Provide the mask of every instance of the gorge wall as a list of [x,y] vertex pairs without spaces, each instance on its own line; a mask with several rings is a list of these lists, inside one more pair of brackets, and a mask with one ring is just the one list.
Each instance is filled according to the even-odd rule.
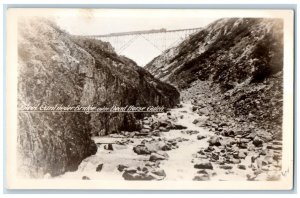
[[[46,105],[51,106],[58,104],[65,106],[83,106],[92,105],[98,107],[115,105],[120,106],[132,105],[139,106],[157,106],[172,107],[179,102],[179,93],[173,86],[155,79],[149,72],[139,67],[131,60],[117,55],[109,44],[96,40],[72,36],[61,30],[53,23],[45,19],[37,18],[24,19],[18,22],[18,107],[27,105],[32,106]],[[48,173],[53,176],[59,175],[67,171],[76,170],[81,161],[85,158],[96,153],[97,148],[90,135],[104,135],[124,130],[135,130],[139,128],[138,120],[145,115],[141,113],[89,113],[91,114],[68,112],[18,112],[18,167],[22,176],[39,178]]]
[[[257,130],[262,130],[266,134],[280,137],[282,121],[283,69],[283,21],[279,19],[239,18],[225,18],[216,21],[210,24],[202,30],[194,34],[177,46],[168,50],[147,64],[145,68],[155,76],[164,81],[172,84],[181,89],[182,100],[191,100],[196,107],[199,100],[204,100],[212,109],[209,114],[212,122],[220,122],[229,123],[233,122],[232,128],[236,127],[236,123],[239,125],[247,125],[247,130],[250,128]],[[208,86],[205,91],[202,90],[204,85]],[[198,107],[200,111],[202,107]]]

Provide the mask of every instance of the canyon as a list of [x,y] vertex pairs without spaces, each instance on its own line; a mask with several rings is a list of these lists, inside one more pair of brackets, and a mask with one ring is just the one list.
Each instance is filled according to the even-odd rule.
[[19,168],[26,177],[60,179],[103,179],[148,180],[192,180],[197,181],[220,180],[252,180],[271,181],[280,179],[282,146],[283,58],[283,22],[279,19],[241,18],[224,18],[214,22],[192,35],[177,46],[167,50],[147,64],[144,68],[139,67],[134,61],[117,54],[108,42],[71,35],[58,28],[53,22],[42,19],[23,21],[19,29],[19,71],[18,102],[20,107],[25,105],[34,106],[43,104],[52,105],[58,104],[74,106],[78,105],[102,107],[115,107],[117,111],[125,111],[128,106],[140,107],[144,110],[154,110],[159,112],[104,112],[100,113],[40,112],[19,112],[18,134]]

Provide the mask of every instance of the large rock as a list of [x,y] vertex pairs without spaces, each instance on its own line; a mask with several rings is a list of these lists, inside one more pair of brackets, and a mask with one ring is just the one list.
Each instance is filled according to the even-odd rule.
[[134,147],[133,146],[133,150],[136,154],[141,155],[147,155],[151,154],[151,150],[150,152],[149,149],[144,145],[138,145]]
[[160,170],[154,170],[150,173],[152,173],[161,177],[166,177],[166,174],[164,170],[162,169],[158,169]]
[[203,162],[205,163],[198,163],[194,165],[194,168],[199,169],[211,169],[212,171],[213,168],[212,163],[208,162]]
[[220,137],[216,136],[212,136],[208,141],[209,145],[212,146],[221,146]]
[[263,146],[263,142],[258,136],[254,136],[256,137],[254,138],[252,143],[257,147],[262,147]]
[[102,163],[98,165],[96,169],[96,172],[100,172],[101,171],[103,167],[103,163]]
[[208,174],[199,174],[201,175],[197,175],[192,179],[195,181],[206,181],[210,180],[210,178]]
[[120,164],[120,165],[117,166],[118,171],[122,172],[124,169],[128,168],[128,166]]
[[[89,106],[101,107],[106,106],[110,108],[114,105],[121,106],[129,105],[158,106],[171,107],[176,105],[179,101],[179,93],[175,88],[154,78],[151,74],[128,59],[117,55],[109,43],[82,37],[74,37],[59,29],[54,23],[38,18],[25,18],[19,22],[18,35],[18,108],[24,105],[33,106],[53,106],[58,105],[75,107],[79,105],[83,107]],[[22,176],[39,178],[48,173],[55,177],[67,171],[75,171],[83,159],[96,153],[97,147],[91,139],[91,134],[105,135],[123,130],[139,130],[140,126],[136,121],[136,117],[141,118],[145,114],[105,113],[97,113],[43,112],[36,113],[28,112],[18,112],[18,171]]]
[[166,158],[166,157],[157,153],[152,153],[149,159],[149,161],[155,162],[156,161],[161,160],[165,160]]
[[151,180],[156,179],[151,175],[143,173],[133,173],[127,172],[125,171],[122,175],[122,177],[126,180]]

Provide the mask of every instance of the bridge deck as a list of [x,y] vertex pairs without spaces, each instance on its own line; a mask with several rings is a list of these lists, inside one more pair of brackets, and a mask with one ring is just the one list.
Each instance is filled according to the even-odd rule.
[[113,33],[101,35],[90,35],[87,37],[95,37],[99,38],[108,37],[117,37],[121,36],[136,35],[148,34],[165,33],[177,32],[184,31],[194,31],[202,29],[203,28],[195,28],[183,29],[167,30],[164,28],[160,29],[146,30],[141,31],[137,31],[123,32]]

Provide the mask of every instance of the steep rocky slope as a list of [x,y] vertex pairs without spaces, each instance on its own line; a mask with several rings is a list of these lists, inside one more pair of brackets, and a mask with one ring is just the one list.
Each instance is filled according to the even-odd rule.
[[170,49],[150,62],[145,68],[157,77],[176,86],[180,89],[183,100],[191,100],[196,107],[200,112],[202,107],[196,105],[205,102],[211,111],[205,113],[211,117],[210,125],[217,125],[221,123],[229,123],[229,127],[236,131],[248,130],[257,132],[262,130],[265,134],[274,135],[280,138],[282,119],[282,95],[283,91],[282,87],[283,49],[283,21],[279,19],[239,18],[226,18],[215,21],[174,48]]
[[[22,19],[19,23],[18,50],[19,63],[18,72],[18,106],[37,106],[44,105],[53,106],[57,104],[65,106],[82,106],[93,105],[98,107],[114,105],[118,106],[133,105],[140,106],[159,105],[172,108],[179,100],[179,94],[175,88],[154,78],[150,73],[139,67],[132,61],[124,57],[117,56],[109,44],[94,40],[73,37],[59,29],[56,25],[47,20],[38,18],[34,19]],[[94,142],[90,138],[92,134],[107,134],[124,130],[133,130],[139,127],[136,118],[142,118],[144,114],[130,113],[93,113],[89,114],[66,112],[18,112],[18,163],[19,171],[23,176],[32,177],[41,177],[47,173],[53,176],[69,171],[76,170],[81,161],[85,158],[96,153],[97,148]]]

